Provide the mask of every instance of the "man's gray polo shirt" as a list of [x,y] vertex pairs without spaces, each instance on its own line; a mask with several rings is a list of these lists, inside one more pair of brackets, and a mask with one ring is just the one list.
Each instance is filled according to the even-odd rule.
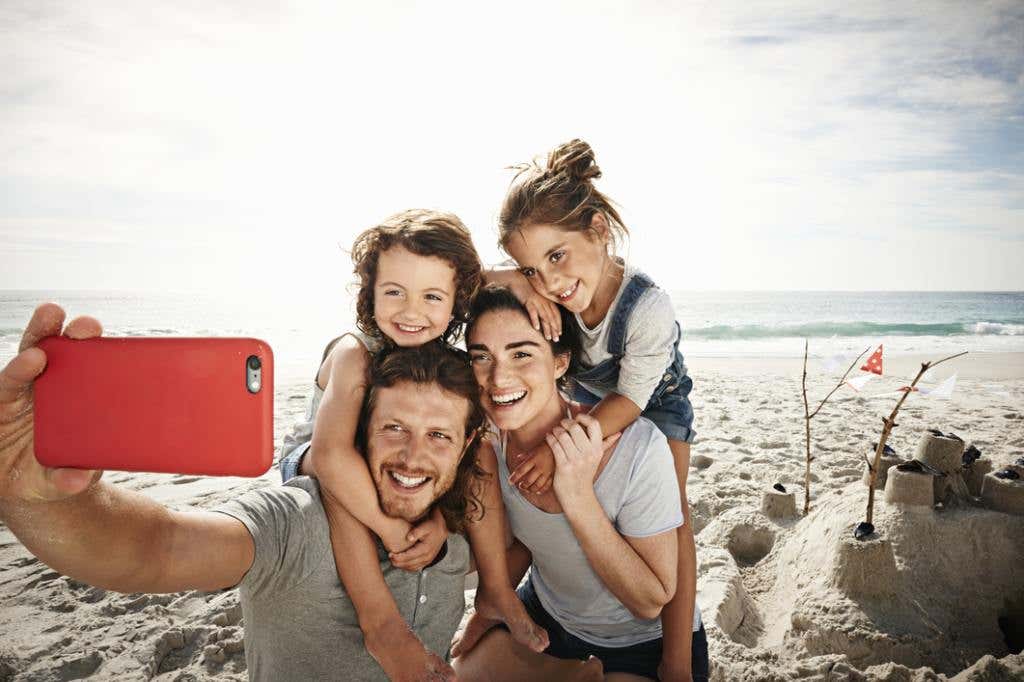
[[[216,509],[244,523],[255,541],[255,561],[239,585],[245,628],[246,661],[250,680],[387,680],[381,668],[365,650],[355,611],[338,577],[331,546],[327,522],[316,481],[300,476],[283,485],[253,491]],[[441,561],[415,574],[392,567],[381,547],[381,567],[399,609],[423,644],[444,658],[464,611],[464,583],[469,564],[469,546],[462,536],[451,534]]]

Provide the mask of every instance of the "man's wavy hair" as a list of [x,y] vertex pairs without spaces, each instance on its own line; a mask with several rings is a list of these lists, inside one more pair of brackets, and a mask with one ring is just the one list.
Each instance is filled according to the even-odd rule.
[[453,484],[436,502],[442,513],[451,532],[464,533],[468,522],[483,518],[484,506],[481,498],[484,482],[488,475],[480,466],[477,459],[478,449],[486,427],[485,415],[479,403],[479,389],[466,352],[437,344],[426,344],[419,347],[384,350],[376,355],[368,371],[367,386],[356,433],[356,446],[367,457],[368,423],[375,407],[378,390],[404,382],[419,384],[436,384],[446,391],[465,399],[469,408],[464,431],[466,441]]
[[453,318],[441,338],[445,343],[453,344],[461,335],[473,297],[482,284],[482,265],[471,239],[469,231],[459,218],[453,214],[429,209],[411,209],[392,215],[379,224],[363,232],[356,238],[351,253],[355,273],[358,278],[358,291],[356,295],[356,324],[361,331],[380,340],[386,346],[395,344],[379,329],[374,316],[374,291],[380,254],[394,246],[401,246],[416,255],[437,257],[447,262],[455,271],[455,288],[453,306]]

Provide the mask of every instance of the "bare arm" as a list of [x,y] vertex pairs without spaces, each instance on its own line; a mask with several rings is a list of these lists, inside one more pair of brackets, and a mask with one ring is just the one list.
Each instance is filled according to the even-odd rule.
[[674,595],[676,586],[677,535],[675,529],[646,538],[626,537],[621,536],[608,519],[595,496],[591,494],[565,507],[566,516],[590,564],[609,590],[635,617],[647,619],[655,618]]
[[678,543],[674,529],[648,537],[623,537],[611,523],[597,499],[593,486],[594,474],[603,456],[601,432],[597,421],[587,415],[578,415],[578,422],[566,420],[547,439],[555,454],[557,464],[554,489],[566,516],[590,564],[609,590],[638,618],[655,618],[676,592]]
[[621,431],[634,422],[641,415],[641,410],[631,399],[613,392],[608,394],[595,405],[589,412],[590,416],[597,420],[600,425],[602,434],[613,434]]
[[503,504],[498,481],[498,469],[494,449],[489,443],[483,442],[478,450],[478,463],[487,474],[481,497],[484,508],[483,516],[469,524],[467,529],[480,581],[480,588],[484,590],[500,590],[512,585],[506,560],[506,523]]
[[516,586],[521,581],[532,562],[532,555],[528,548],[517,539],[513,539],[512,543],[508,548],[506,557],[511,584]]
[[[222,514],[207,512],[173,512],[143,495],[117,489],[97,481],[99,472],[42,467],[35,457],[33,435],[33,382],[45,367],[46,355],[35,345],[40,339],[62,333],[65,311],[52,303],[38,306],[22,338],[18,354],[0,373],[0,518],[33,554],[55,569],[91,584],[119,591],[177,591],[185,589],[215,589],[237,584],[251,567],[256,549],[248,531],[240,522]],[[95,319],[84,317],[72,321],[63,331],[65,336],[81,339],[101,336],[101,325]]]
[[224,514],[203,511],[175,512],[142,495],[97,482],[80,494],[60,500],[44,502],[0,500],[0,517],[30,552],[55,570],[91,585],[122,592],[173,592],[189,589],[212,590],[238,585],[253,562],[255,550],[253,539],[242,523]]
[[340,506],[379,536],[389,550],[400,551],[410,543],[405,539],[412,527],[407,522],[386,516],[380,508],[374,484],[364,458],[355,448],[355,437],[365,389],[365,379],[370,357],[366,350],[356,338],[348,336],[341,339],[332,350],[328,360],[330,364],[328,383],[315,421],[310,452],[311,465],[320,481],[332,527],[342,527],[343,519],[335,519],[334,512]]

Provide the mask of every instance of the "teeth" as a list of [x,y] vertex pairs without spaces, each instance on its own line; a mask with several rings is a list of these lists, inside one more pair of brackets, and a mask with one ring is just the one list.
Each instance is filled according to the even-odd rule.
[[508,404],[517,401],[526,395],[526,391],[517,391],[519,392],[501,395],[496,395],[492,394],[491,397],[492,401],[498,404]]
[[563,299],[567,298],[573,294],[577,287],[578,282],[571,287],[560,294],[559,293],[559,298]]
[[415,487],[426,481],[428,477],[413,477],[405,476],[393,471],[389,473],[393,478],[405,487]]
[[397,324],[399,329],[405,332],[418,332],[424,329],[424,326],[408,326],[410,325]]

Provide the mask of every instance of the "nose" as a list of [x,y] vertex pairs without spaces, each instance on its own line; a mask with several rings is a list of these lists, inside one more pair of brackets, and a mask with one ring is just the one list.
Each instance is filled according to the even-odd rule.
[[491,365],[491,374],[490,379],[491,383],[494,387],[499,388],[510,383],[509,378],[510,380],[511,373],[508,369],[505,363],[498,360],[494,360]]
[[406,439],[398,454],[399,458],[405,466],[411,469],[418,469],[426,450],[424,441],[427,436],[421,434],[412,435]]
[[423,316],[419,301],[406,299],[400,311],[400,317],[410,322],[422,320]]

